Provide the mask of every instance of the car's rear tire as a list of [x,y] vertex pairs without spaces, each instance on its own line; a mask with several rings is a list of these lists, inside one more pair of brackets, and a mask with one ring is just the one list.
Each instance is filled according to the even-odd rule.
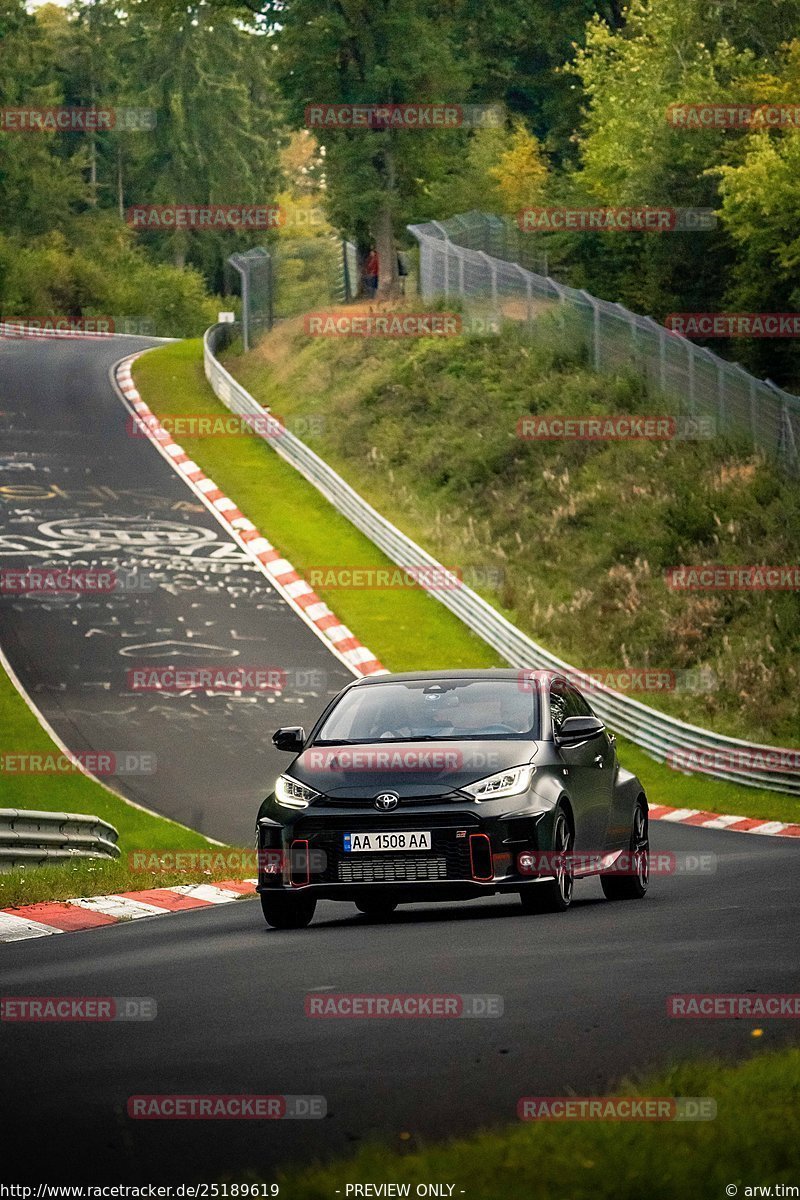
[[640,798],[634,809],[629,846],[632,863],[636,868],[635,873],[627,874],[601,874],[600,879],[604,895],[610,900],[641,899],[646,895],[649,883],[649,841],[648,820],[646,806]]
[[[567,863],[558,870],[555,879],[531,884],[521,889],[519,894],[524,912],[532,914],[555,912],[564,912],[571,906],[574,881]],[[573,850],[574,837],[568,815],[560,804],[556,810],[554,821],[552,853],[568,857]]]
[[299,895],[277,892],[273,894],[261,893],[261,905],[264,918],[270,927],[283,930],[304,928],[309,925],[313,918],[317,902],[315,897],[308,895]]
[[390,916],[397,907],[398,901],[389,900],[378,898],[356,900],[354,903],[359,912],[371,919],[377,920],[384,919]]

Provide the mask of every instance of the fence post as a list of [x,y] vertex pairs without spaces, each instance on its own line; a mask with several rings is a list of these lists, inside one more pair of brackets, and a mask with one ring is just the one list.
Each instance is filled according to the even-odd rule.
[[423,233],[419,227],[408,227],[417,239],[419,247],[419,295],[423,298],[428,298],[432,291],[434,266],[433,249],[434,239]]
[[267,308],[267,327],[270,332],[272,330],[274,321],[274,281],[273,258],[271,252],[268,257],[267,266],[268,297]]
[[600,313],[599,306],[595,298],[582,288],[580,294],[591,303],[593,316],[592,320],[593,334],[593,361],[594,369],[598,371],[601,369],[600,342]]
[[783,458],[785,467],[797,474],[799,465],[798,454],[798,449],[786,397],[780,388],[769,378],[763,381],[774,393],[780,405],[780,431],[778,449],[778,456]]
[[249,348],[249,274],[246,267],[240,260],[240,255],[234,254],[228,260],[240,276],[241,284],[242,312],[242,329],[243,351],[247,353]]
[[437,221],[430,222],[442,233],[444,240],[444,246],[443,250],[444,256],[444,297],[449,299],[449,276],[450,238],[448,233],[443,224]]
[[639,370],[639,361],[638,354],[639,350],[638,341],[638,328],[635,314],[629,312],[623,308],[622,311],[628,315],[630,319],[631,340],[633,359],[634,364],[636,369]]
[[787,401],[783,398],[781,406],[782,438],[788,451],[787,458],[794,473],[798,474],[798,449],[795,438],[793,425],[792,424]]
[[522,275],[526,288],[526,323],[529,330],[532,323],[532,282],[531,273],[518,264],[513,264],[516,270]]
[[493,305],[496,309],[497,299],[497,271],[496,260],[488,255],[484,252],[480,252],[482,257],[488,265],[491,277],[491,292]]
[[725,365],[723,360],[717,360],[717,396],[718,410],[720,421],[720,426],[724,428],[728,424],[727,419],[725,381]]
[[351,293],[349,275],[349,270],[347,258],[347,243],[346,239],[342,238],[340,244],[341,258],[342,262],[343,288],[344,294],[342,299],[346,303],[350,298]]
[[688,392],[689,404],[689,412],[692,417],[696,415],[695,369],[695,349],[692,342],[686,339],[687,355]]

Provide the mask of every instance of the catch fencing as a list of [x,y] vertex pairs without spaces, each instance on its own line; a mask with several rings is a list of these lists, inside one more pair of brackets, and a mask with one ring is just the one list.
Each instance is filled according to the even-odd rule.
[[710,418],[717,435],[742,439],[793,475],[800,475],[800,397],[784,391],[772,382],[755,378],[736,363],[729,362],[646,316],[637,315],[619,304],[601,300],[583,290],[572,288],[535,269],[532,258],[526,267],[512,257],[524,254],[524,235],[510,219],[474,212],[443,220],[408,226],[420,246],[420,294],[424,297],[487,302],[497,314],[524,320],[529,327],[547,305],[565,306],[573,316],[576,332],[586,346],[588,360],[596,370],[608,373],[631,371],[645,378],[649,391],[672,401],[676,410],[693,418]]

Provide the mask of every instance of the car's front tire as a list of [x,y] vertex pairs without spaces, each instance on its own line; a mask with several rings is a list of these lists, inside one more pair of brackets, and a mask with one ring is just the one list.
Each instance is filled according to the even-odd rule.
[[308,895],[297,895],[278,892],[273,894],[261,893],[261,905],[264,918],[270,927],[283,930],[306,928],[313,919],[317,902],[315,897]]
[[601,874],[600,879],[604,895],[610,900],[642,899],[646,894],[649,884],[649,837],[647,812],[645,803],[640,799],[634,808],[629,846],[629,851],[633,866],[635,863],[635,873],[627,874]]
[[563,865],[558,867],[556,877],[552,880],[530,884],[519,891],[520,898],[524,912],[530,914],[554,912],[564,912],[571,906],[574,881],[569,866],[569,856],[573,850],[574,837],[568,815],[560,804],[556,810],[554,821],[552,854],[565,857]]

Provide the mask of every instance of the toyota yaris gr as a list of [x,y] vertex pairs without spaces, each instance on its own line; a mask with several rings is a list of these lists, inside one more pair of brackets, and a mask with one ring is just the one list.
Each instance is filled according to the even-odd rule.
[[318,899],[350,901],[367,917],[385,918],[401,903],[475,898],[498,892],[517,892],[526,912],[568,910],[576,878],[597,874],[608,899],[642,898],[648,887],[648,805],[641,782],[618,763],[614,740],[578,689],[558,674],[507,670],[442,671],[366,677],[349,684],[329,705],[308,735],[301,727],[281,728],[272,736],[276,748],[296,755],[260,808],[257,821],[258,889],[266,922],[274,928],[301,928],[312,920]]

